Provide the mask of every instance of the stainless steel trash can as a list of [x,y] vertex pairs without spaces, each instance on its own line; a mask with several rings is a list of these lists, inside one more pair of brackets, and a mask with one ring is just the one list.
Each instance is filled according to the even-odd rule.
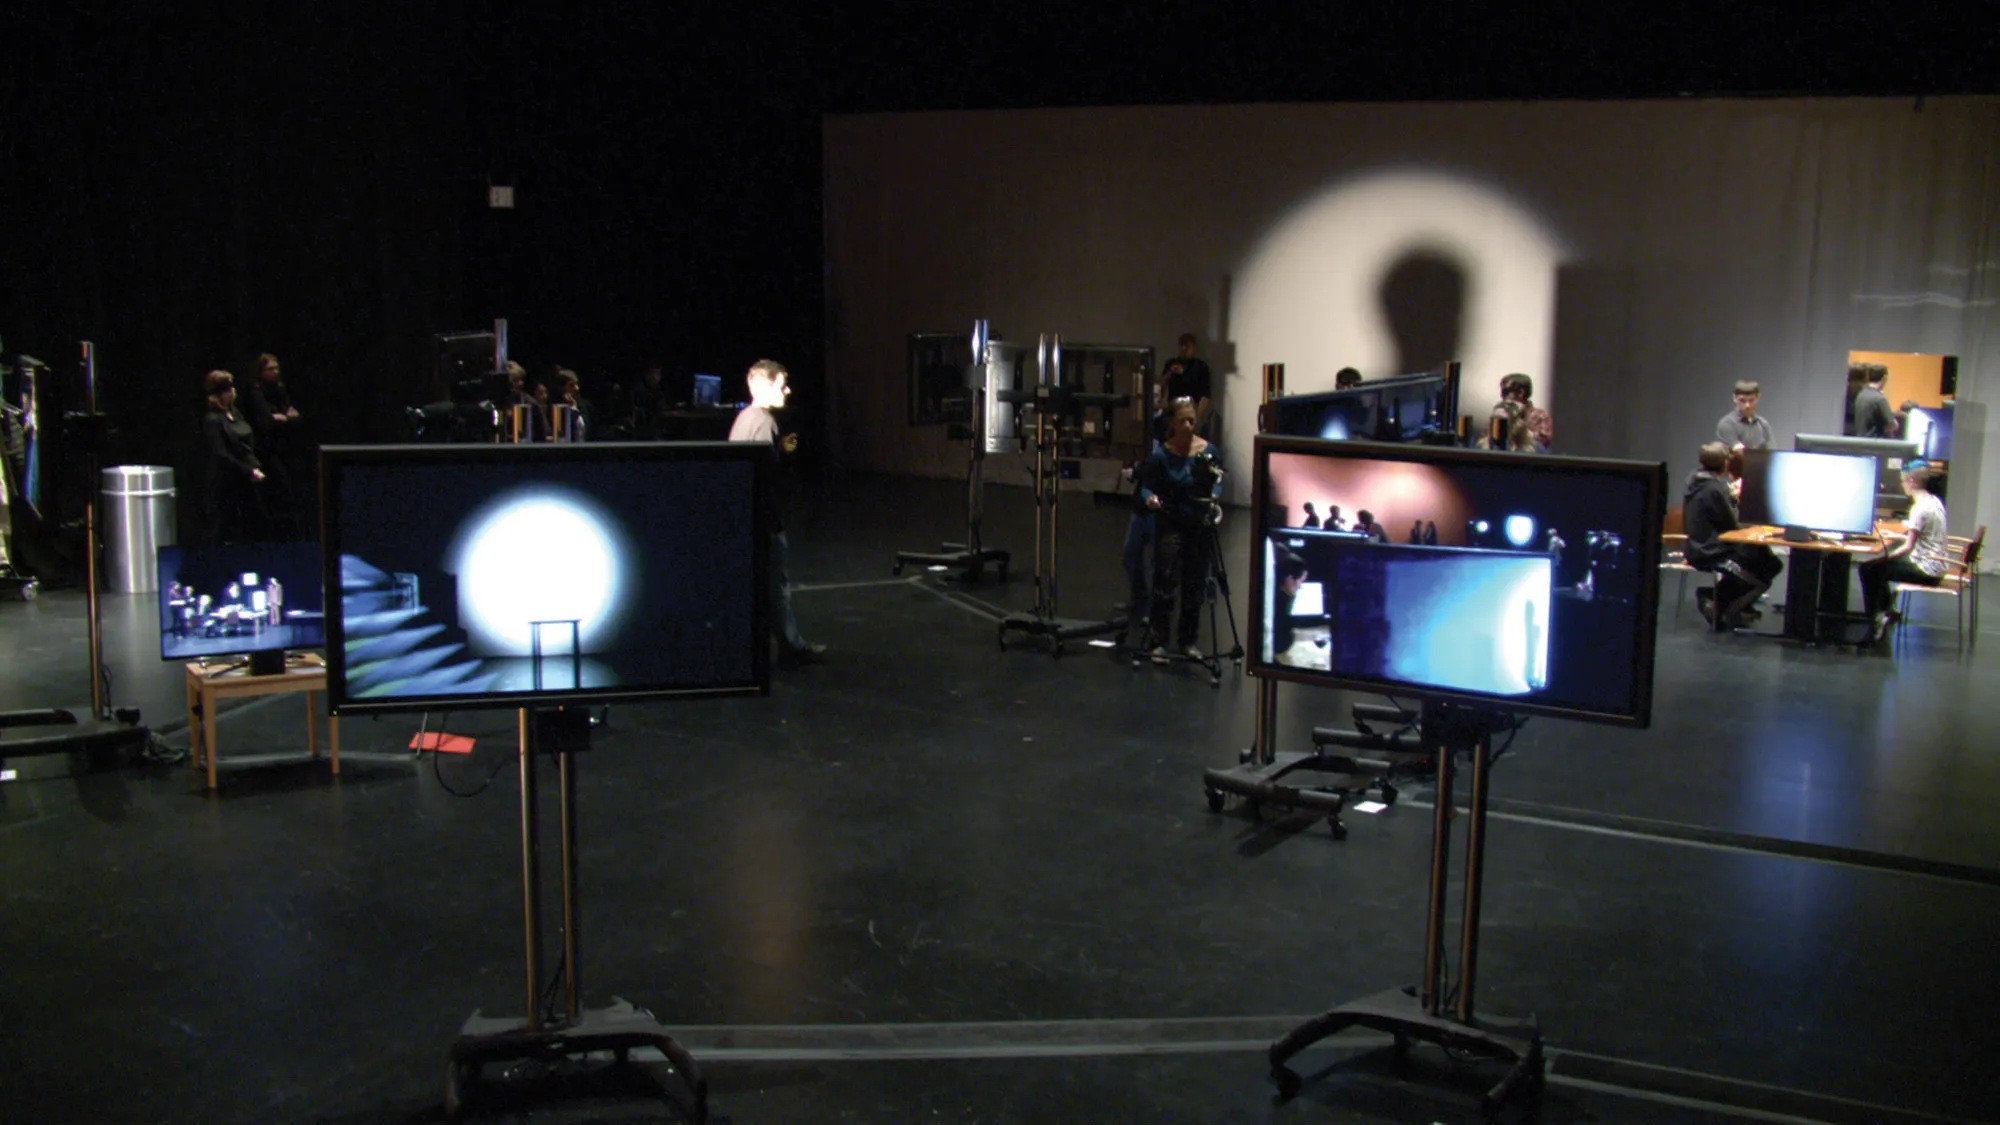
[[165,466],[117,466],[102,470],[101,520],[104,538],[104,555],[108,589],[119,593],[151,592],[157,589],[155,548],[178,544],[173,469]]

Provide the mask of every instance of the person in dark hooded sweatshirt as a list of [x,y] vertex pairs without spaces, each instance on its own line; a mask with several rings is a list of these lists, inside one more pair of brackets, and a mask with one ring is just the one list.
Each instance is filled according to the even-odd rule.
[[1734,496],[1724,472],[1731,449],[1720,441],[1705,444],[1699,449],[1699,468],[1687,481],[1683,510],[1685,535],[1684,556],[1692,567],[1718,575],[1714,590],[1698,590],[1697,599],[1704,617],[1718,630],[1733,628],[1771,584],[1784,565],[1770,549],[1756,544],[1733,544],[1721,542],[1721,534],[1739,527]]

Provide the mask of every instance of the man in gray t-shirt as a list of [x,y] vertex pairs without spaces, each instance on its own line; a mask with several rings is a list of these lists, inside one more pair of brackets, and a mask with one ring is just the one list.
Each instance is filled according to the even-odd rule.
[[1736,383],[1734,388],[1735,408],[1719,420],[1716,427],[1716,438],[1733,451],[1768,449],[1772,443],[1772,432],[1768,421],[1757,414],[1757,405],[1761,395],[1761,388],[1757,382],[1745,380]]
[[[785,470],[784,460],[798,449],[797,435],[782,433],[773,412],[783,408],[790,390],[787,384],[788,373],[782,364],[762,358],[750,368],[746,377],[751,401],[734,419],[729,436],[731,441],[748,441],[771,444],[778,456],[780,480]],[[783,659],[793,663],[816,663],[825,659],[826,646],[804,639],[793,612],[786,563],[789,545],[782,523],[783,491],[781,486],[772,525],[769,568],[772,584],[771,628]]]

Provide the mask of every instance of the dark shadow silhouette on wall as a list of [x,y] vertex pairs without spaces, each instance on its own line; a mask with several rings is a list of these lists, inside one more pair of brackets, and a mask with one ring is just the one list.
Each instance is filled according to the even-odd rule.
[[1465,269],[1459,261],[1433,250],[1416,250],[1403,254],[1384,275],[1379,290],[1380,304],[1397,349],[1395,368],[1390,372],[1370,373],[1372,377],[1432,370],[1457,357],[1462,343],[1467,285]]

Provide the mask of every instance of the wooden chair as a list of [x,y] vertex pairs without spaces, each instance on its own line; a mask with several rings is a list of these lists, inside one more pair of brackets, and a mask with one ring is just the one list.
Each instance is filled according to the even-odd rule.
[[1912,595],[1939,595],[1955,598],[1958,649],[1962,653],[1966,646],[1966,624],[1969,612],[1975,644],[1978,625],[1978,566],[1986,529],[1982,525],[1970,539],[1948,537],[1947,543],[1950,551],[1949,568],[1936,586],[1898,582],[1891,583],[1891,595],[1897,599],[1899,615],[1897,630],[1899,634],[1908,624]]
[[1682,507],[1676,505],[1665,513],[1662,526],[1663,531],[1659,570],[1664,573],[1678,572],[1679,578],[1676,600],[1675,621],[1679,620],[1686,598],[1688,579],[1691,574],[1704,573],[1686,562],[1684,550],[1687,537],[1684,532],[1684,516]]

